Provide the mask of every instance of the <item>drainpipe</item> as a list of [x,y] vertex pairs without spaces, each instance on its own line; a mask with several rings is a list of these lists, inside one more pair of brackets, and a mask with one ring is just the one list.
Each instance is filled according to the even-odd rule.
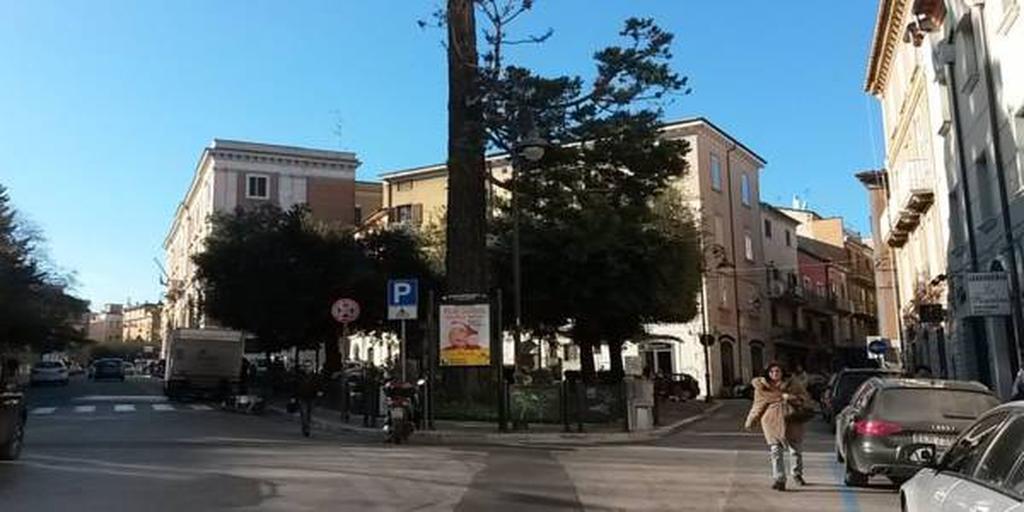
[[1019,276],[1006,182],[997,118],[998,106],[996,99],[989,44],[986,35],[984,12],[985,4],[984,0],[974,0],[970,10],[977,12],[979,27],[978,34],[982,37],[975,37],[984,56],[984,66],[990,135],[999,190],[1005,244],[1007,248],[1010,270],[1010,283],[1013,341],[1010,355],[1011,375],[1015,375],[1021,363],[1021,343],[1024,339],[1020,331],[1024,323],[1021,308]]

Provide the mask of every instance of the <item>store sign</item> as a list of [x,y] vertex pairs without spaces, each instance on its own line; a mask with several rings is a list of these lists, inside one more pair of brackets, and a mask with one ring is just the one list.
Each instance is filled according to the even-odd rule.
[[966,306],[965,310],[967,316],[1002,316],[1011,315],[1010,292],[1006,272],[985,272],[983,273],[968,273],[966,277]]

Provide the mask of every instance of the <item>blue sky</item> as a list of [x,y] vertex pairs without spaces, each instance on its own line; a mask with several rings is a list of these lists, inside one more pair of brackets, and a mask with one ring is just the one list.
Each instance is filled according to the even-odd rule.
[[[158,300],[161,292],[154,257],[162,258],[162,244],[175,208],[185,192],[202,148],[215,137],[354,150],[363,162],[358,177],[372,180],[379,172],[444,161],[446,138],[446,67],[439,31],[418,29],[415,21],[427,17],[439,2],[405,0],[345,1],[51,0],[0,0],[0,179],[23,214],[46,233],[50,256],[60,267],[77,273],[78,292],[97,306],[107,302]],[[852,173],[879,165],[881,152],[876,103],[861,90],[877,3],[867,0],[822,3],[814,0],[721,2],[666,0],[537,0],[535,9],[517,28],[523,32],[556,31],[545,45],[518,47],[511,57],[545,73],[590,75],[592,52],[614,41],[622,20],[630,16],[653,16],[661,26],[676,34],[675,68],[690,77],[693,92],[667,108],[667,118],[705,115],[769,161],[762,177],[762,201],[787,204],[796,193],[825,215],[843,215],[854,228],[868,231],[866,195]],[[340,119],[341,140],[334,130]]]

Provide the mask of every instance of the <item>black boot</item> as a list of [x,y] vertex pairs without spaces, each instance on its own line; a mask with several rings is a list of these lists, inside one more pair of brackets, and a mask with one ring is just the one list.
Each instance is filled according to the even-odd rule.
[[773,490],[780,491],[785,491],[785,482],[784,480],[780,480],[773,483],[772,488]]
[[807,484],[802,475],[794,475],[793,480],[800,486],[806,486]]

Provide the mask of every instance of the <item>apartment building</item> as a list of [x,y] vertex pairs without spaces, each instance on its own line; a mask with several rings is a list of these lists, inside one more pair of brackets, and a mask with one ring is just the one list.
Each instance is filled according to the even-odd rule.
[[87,334],[87,338],[94,341],[102,343],[120,343],[123,339],[123,306],[120,304],[106,304],[102,311],[91,314]]
[[123,309],[122,324],[122,340],[126,343],[134,343],[152,345],[161,344],[161,326],[162,304],[158,303],[127,304]]
[[798,252],[798,242],[797,229],[800,223],[769,203],[761,203],[762,227],[766,281],[769,304],[769,340],[775,350],[774,359],[793,369],[798,363],[810,371],[815,368],[810,362],[815,346],[811,339],[802,332],[801,316],[807,290],[802,286]]
[[[703,276],[701,316],[686,324],[662,324],[649,326],[650,338],[624,350],[644,361],[655,371],[667,373],[687,373],[700,380],[703,390],[705,374],[711,371],[712,394],[718,394],[760,372],[774,354],[767,332],[767,309],[759,177],[765,160],[705,117],[666,123],[661,129],[666,139],[681,139],[689,142],[689,173],[675,184],[695,213],[705,237],[705,256],[711,269]],[[444,223],[447,198],[447,171],[445,165],[439,164],[382,173],[384,209],[376,221],[383,223],[403,223],[417,228]],[[502,179],[509,170],[507,156],[495,155],[486,159],[490,172]],[[704,348],[700,343],[701,334],[713,335],[715,342],[710,351],[710,368],[706,367]],[[602,366],[602,354],[597,361],[598,368]],[[502,192],[490,190],[492,196]]]
[[287,209],[299,204],[307,205],[316,219],[342,226],[353,226],[357,215],[363,215],[380,204],[373,188],[380,188],[375,184],[355,182],[355,172],[360,163],[354,153],[217,139],[202,151],[187,193],[178,207],[164,243],[167,274],[167,285],[163,331],[178,327],[201,327],[210,323],[202,314],[202,287],[196,280],[192,256],[203,250],[206,237],[211,229],[211,215],[264,204],[272,204]]
[[[886,153],[884,170],[860,173],[874,203],[884,203],[872,220],[891,260],[877,267],[880,273],[894,273],[892,296],[880,304],[896,303],[896,321],[905,351],[905,365],[925,365],[950,377],[980,380],[1006,396],[1019,363],[1022,326],[1020,292],[1024,220],[1022,149],[1024,142],[1024,33],[1021,26],[1018,0],[884,0],[880,2],[864,88],[881,102]],[[968,282],[984,273],[1006,284],[1000,309],[978,312]]]

